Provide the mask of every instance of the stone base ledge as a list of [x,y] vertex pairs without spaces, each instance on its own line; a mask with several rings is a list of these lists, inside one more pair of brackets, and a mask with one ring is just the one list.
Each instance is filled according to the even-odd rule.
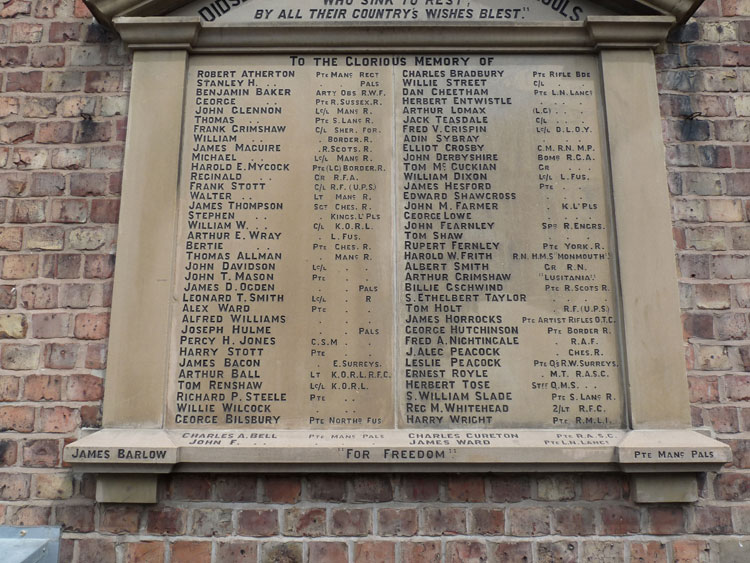
[[242,471],[316,471],[321,472],[370,471],[419,471],[506,472],[523,470],[542,471],[621,471],[630,473],[699,472],[716,470],[732,458],[729,446],[693,430],[532,430],[528,429],[476,430],[239,430],[181,430],[103,429],[66,446],[63,459],[80,471],[100,473],[159,473],[197,471],[237,472]]
[[638,430],[629,432],[617,447],[619,464],[623,471],[636,473],[653,472],[705,471],[719,468],[732,459],[731,447],[701,433],[691,430]]

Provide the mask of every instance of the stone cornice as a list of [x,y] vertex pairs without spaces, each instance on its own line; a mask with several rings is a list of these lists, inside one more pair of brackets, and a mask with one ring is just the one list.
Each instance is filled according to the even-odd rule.
[[[114,19],[120,17],[137,17],[162,16],[187,4],[192,0],[83,0],[99,22],[111,27]],[[634,5],[653,11],[657,14],[671,16],[679,23],[686,21],[704,1],[702,0],[631,0]],[[633,15],[643,15],[642,10],[637,13],[633,10]],[[628,10],[623,8],[623,15],[628,15]],[[612,5],[606,1],[601,3],[605,5]]]
[[695,11],[702,4],[703,0],[637,0],[642,4],[665,14],[672,14],[678,21],[682,22],[689,18]]
[[353,26],[347,24],[257,25],[203,23],[198,17],[119,17],[113,23],[128,47],[134,50],[186,50],[192,53],[243,53],[285,51],[306,52],[374,52],[378,51],[401,52],[419,51],[434,52],[462,50],[476,52],[595,52],[604,48],[636,49],[653,48],[663,41],[674,22],[672,16],[591,16],[583,22],[551,22],[528,24],[521,23],[478,25],[474,23],[422,24],[372,24]]

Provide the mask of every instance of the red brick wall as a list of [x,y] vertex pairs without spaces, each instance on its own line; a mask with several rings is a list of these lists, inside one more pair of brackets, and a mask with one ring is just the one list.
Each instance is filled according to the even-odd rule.
[[712,427],[733,449],[736,457],[722,472],[701,479],[701,500],[695,505],[642,506],[630,502],[627,480],[621,475],[373,476],[238,476],[188,475],[162,479],[156,506],[96,505],[93,478],[73,474],[60,462],[63,444],[75,439],[81,427],[98,427],[106,353],[130,61],[118,39],[92,21],[83,4],[69,0],[11,0],[0,4],[0,351],[0,524],[64,526],[63,561],[97,563],[281,561],[338,562],[580,561],[591,562],[750,562],[750,327],[750,0],[708,0],[696,19],[676,31],[658,62],[681,286],[687,364],[694,425]]

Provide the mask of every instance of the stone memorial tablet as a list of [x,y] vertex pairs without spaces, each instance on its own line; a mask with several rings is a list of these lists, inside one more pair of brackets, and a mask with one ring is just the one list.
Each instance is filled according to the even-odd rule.
[[171,427],[334,428],[617,428],[623,425],[610,223],[610,197],[604,174],[597,65],[593,57],[501,55],[276,56],[193,57],[189,68],[181,173],[177,276],[174,298],[168,420]]
[[[145,491],[138,499],[155,499],[155,473],[175,471],[633,471],[637,498],[681,503],[698,496],[693,472],[716,468],[732,457],[728,447],[691,429],[653,52],[677,18],[686,19],[698,3],[591,0],[228,0],[91,2],[96,15],[113,25],[135,52],[102,429],[65,447],[65,460],[93,472],[128,473],[99,480],[98,500],[129,503],[128,487]],[[642,475],[652,472],[681,472],[678,486],[663,492],[662,481]]]

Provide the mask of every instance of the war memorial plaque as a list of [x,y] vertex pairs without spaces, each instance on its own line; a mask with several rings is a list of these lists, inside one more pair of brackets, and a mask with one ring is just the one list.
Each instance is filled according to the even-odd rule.
[[236,57],[231,63],[215,58],[193,58],[188,75],[178,238],[179,257],[174,300],[169,420],[172,426],[284,429],[391,428],[618,428],[623,425],[608,187],[605,183],[597,66],[591,56],[487,56],[471,55],[315,56]]
[[665,173],[652,50],[687,8],[660,2],[510,0],[367,2],[359,0],[299,2],[201,0],[175,9],[172,17],[146,17],[166,8],[141,6],[121,17],[102,11],[135,52],[103,428],[65,447],[65,461],[98,473],[129,474],[102,479],[97,498],[109,502],[134,502],[122,487],[148,486],[139,499],[155,499],[155,473],[174,471],[612,471],[682,473],[675,488],[642,476],[634,479],[637,498],[680,503],[697,497],[693,472],[717,467],[730,458],[729,447],[690,429]]

